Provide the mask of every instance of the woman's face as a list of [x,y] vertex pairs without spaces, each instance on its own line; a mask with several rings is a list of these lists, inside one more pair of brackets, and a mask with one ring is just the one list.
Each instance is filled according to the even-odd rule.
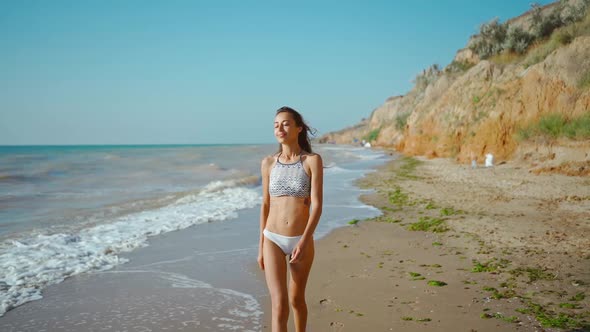
[[276,138],[279,143],[290,143],[297,142],[298,136],[302,129],[302,127],[298,127],[292,115],[288,112],[282,112],[276,115],[274,125],[274,133]]

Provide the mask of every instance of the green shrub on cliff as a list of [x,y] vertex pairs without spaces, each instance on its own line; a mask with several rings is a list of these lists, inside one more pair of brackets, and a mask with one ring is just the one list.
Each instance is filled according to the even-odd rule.
[[569,44],[574,39],[579,36],[587,34],[590,34],[590,11],[582,22],[577,23],[557,29],[551,34],[550,38],[546,39],[543,41],[537,42],[536,46],[527,54],[524,63],[525,68],[542,61],[552,52],[563,45]]
[[582,89],[590,87],[590,69],[583,74],[578,82],[578,87]]
[[509,26],[507,33],[506,38],[503,45],[503,49],[509,51],[514,52],[518,54],[522,54],[526,52],[529,46],[534,39],[532,35],[525,31],[521,27],[515,26]]
[[489,22],[485,23],[480,26],[480,32],[478,38],[473,41],[469,47],[483,59],[489,58],[489,57],[499,53],[504,49],[503,45],[507,35],[507,25],[503,23],[500,23],[498,17]]
[[572,26],[572,28],[574,32],[574,37],[585,35],[590,35],[590,11],[587,10],[583,19],[578,22],[574,23]]
[[414,81],[416,88],[420,91],[424,91],[428,85],[436,81],[441,74],[440,66],[437,64],[433,64],[428,68],[423,70],[421,73],[417,75]]
[[568,29],[564,28],[565,29],[560,29],[555,33],[555,37],[556,41],[563,45],[569,44],[574,39],[574,35],[571,30],[572,29]]
[[468,70],[474,66],[474,64],[470,62],[453,60],[444,70],[448,73],[462,73]]
[[551,53],[559,47],[560,45],[556,38],[551,38],[543,43],[538,44],[535,48],[528,52],[524,61],[524,67],[527,68],[532,65],[533,65],[542,61]]
[[532,13],[530,18],[531,28],[532,33],[537,39],[541,39],[550,36],[553,31],[557,28],[563,25],[561,18],[561,12],[563,8],[561,4],[556,8],[547,14],[542,14],[542,8],[539,4],[533,3],[532,6]]
[[517,26],[510,26],[506,23],[500,23],[497,18],[481,25],[479,34],[473,38],[468,47],[474,51],[481,59],[487,59],[498,54],[507,53],[525,54],[532,44],[538,44],[525,63],[526,66],[542,61],[548,54],[561,45],[569,44],[576,36],[590,34],[590,20],[589,16],[590,0],[581,0],[576,6],[563,0],[553,8],[545,11],[539,4],[532,4],[530,19],[530,30],[526,31]]
[[579,117],[573,119],[566,123],[564,130],[564,135],[569,138],[578,139],[586,139],[590,138],[590,113],[587,113]]
[[572,24],[582,20],[586,16],[587,10],[590,4],[590,0],[577,1],[577,5],[567,1],[560,1],[551,12],[544,14],[542,12],[542,7],[537,4],[532,4],[530,21],[532,34],[538,39],[542,39],[548,37],[558,28]]
[[562,113],[552,113],[541,117],[538,121],[522,128],[517,131],[517,138],[520,140],[527,140],[542,137],[552,139],[556,139],[560,137],[566,137],[572,139],[586,139],[590,138],[590,114],[588,113],[576,117],[566,118]]
[[371,131],[366,135],[362,138],[368,142],[370,142],[374,141],[378,138],[380,130],[380,128],[378,128]]
[[570,24],[581,20],[587,15],[587,10],[590,6],[590,0],[582,0],[578,2],[577,6],[570,3],[570,4],[563,2],[560,3],[561,8],[560,11],[560,15],[561,19],[564,24]]
[[554,114],[550,114],[541,118],[537,125],[537,129],[540,134],[546,135],[550,137],[555,138],[562,136],[567,121],[563,115],[559,113]]
[[407,123],[407,120],[411,113],[412,112],[408,111],[406,112],[400,113],[396,116],[395,121],[395,125],[396,129],[401,131],[402,130],[404,129]]

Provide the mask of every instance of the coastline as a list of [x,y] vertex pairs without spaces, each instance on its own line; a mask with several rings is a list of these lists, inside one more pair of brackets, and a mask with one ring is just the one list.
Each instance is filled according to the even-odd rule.
[[[540,331],[584,330],[590,323],[590,201],[589,178],[554,175],[532,175],[521,165],[511,162],[490,168],[471,168],[446,159],[402,158],[389,162],[357,181],[359,187],[375,189],[374,193],[361,196],[361,201],[380,209],[384,215],[333,230],[326,236],[316,241],[316,255],[307,288],[307,300],[309,311],[308,329],[315,331],[401,330],[406,331],[454,331],[458,329],[469,331]],[[270,304],[267,300],[264,307],[263,330],[270,330]]]
[[[175,192],[174,197],[164,194],[163,207],[144,208],[149,204],[139,200],[137,215],[132,214],[129,220],[146,221],[131,229],[132,234],[143,234],[145,237],[129,237],[142,246],[121,252],[96,250],[99,254],[118,260],[115,266],[69,274],[63,266],[73,266],[72,262],[101,262],[92,256],[71,255],[67,253],[83,247],[87,242],[76,233],[77,229],[64,227],[65,243],[42,238],[49,246],[40,246],[35,242],[24,242],[32,255],[51,268],[51,272],[66,272],[67,278],[35,289],[44,297],[9,309],[0,319],[0,331],[113,330],[238,331],[260,331],[262,324],[262,304],[267,300],[264,276],[250,265],[256,262],[258,231],[259,207],[233,208],[227,203],[244,201],[260,193],[261,188],[257,181],[234,181],[233,179],[251,179],[248,169],[269,146],[237,148],[236,159],[210,160],[205,164],[192,165],[192,153],[170,151],[182,156],[191,170],[212,168],[205,185],[206,197],[201,199],[197,190]],[[317,146],[332,166],[326,173],[325,180],[327,187],[324,214],[326,219],[316,230],[316,239],[346,223],[349,216],[372,217],[379,215],[378,209],[360,203],[357,197],[364,192],[351,182],[384,162],[382,154],[352,146]],[[13,269],[7,271],[18,277],[31,275],[31,269],[22,264],[25,274]],[[156,154],[142,148],[143,158],[160,158],[161,150]],[[170,175],[181,174],[185,168],[181,165],[178,169],[165,171]],[[150,233],[155,225],[164,225],[164,232]],[[103,244],[111,238],[97,236],[95,242]],[[118,234],[123,240],[130,229],[124,227]],[[103,160],[104,151],[93,153],[94,159]],[[185,221],[194,222],[190,227],[178,227],[179,222]],[[26,262],[22,247],[17,247],[19,258]],[[59,255],[44,249],[54,249],[53,243],[59,246]],[[53,259],[44,261],[39,254],[45,254]],[[198,153],[206,155],[212,151],[200,149]],[[133,164],[135,159],[128,158],[127,164]],[[244,168],[237,167],[238,162],[246,164]],[[92,170],[88,170],[87,176],[92,179]],[[225,174],[229,175],[229,179],[219,178]],[[124,203],[136,204],[136,200]],[[103,226],[112,226],[108,221]],[[129,222],[120,225],[130,226]]]

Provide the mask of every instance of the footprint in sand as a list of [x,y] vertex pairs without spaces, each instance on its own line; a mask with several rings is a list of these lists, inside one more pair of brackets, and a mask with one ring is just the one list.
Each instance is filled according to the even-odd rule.
[[330,325],[330,331],[339,332],[339,331],[343,331],[344,327],[344,324],[340,322],[331,322]]

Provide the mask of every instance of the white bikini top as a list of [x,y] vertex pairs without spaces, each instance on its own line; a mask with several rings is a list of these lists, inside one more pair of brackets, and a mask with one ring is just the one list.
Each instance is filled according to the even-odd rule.
[[310,197],[311,188],[311,179],[304,170],[300,155],[299,161],[291,164],[284,164],[279,161],[280,153],[277,160],[270,173],[269,186],[269,192],[270,196],[276,196]]

